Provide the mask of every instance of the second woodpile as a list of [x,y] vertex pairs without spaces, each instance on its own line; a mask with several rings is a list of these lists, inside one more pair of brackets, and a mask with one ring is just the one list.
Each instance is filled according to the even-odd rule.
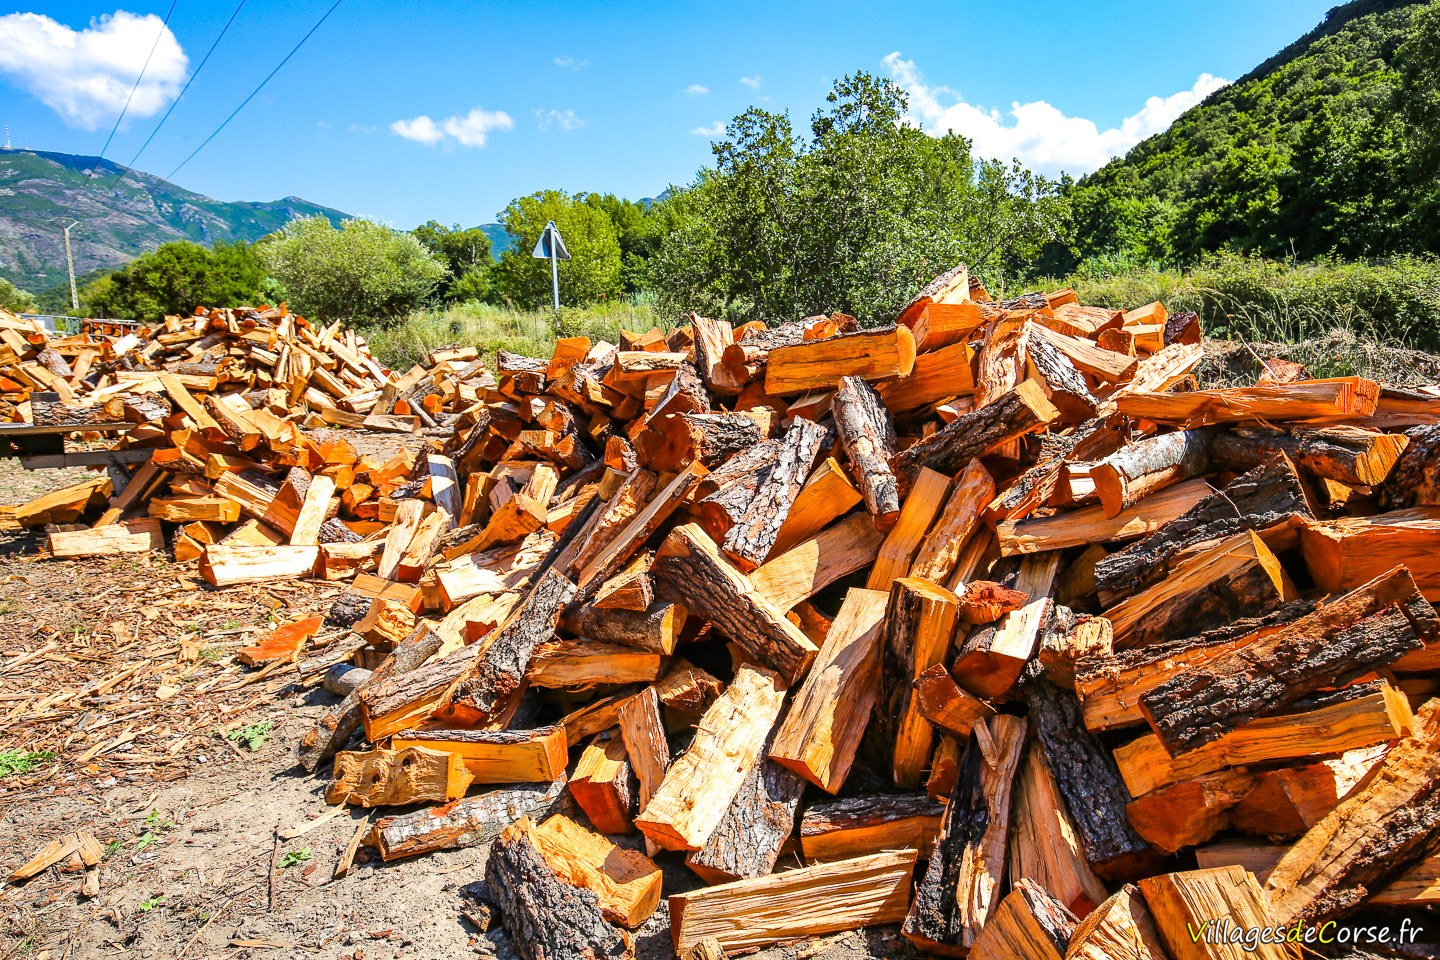
[[[1255,386],[1198,390],[1192,377],[1203,356],[1198,318],[1153,303],[1128,312],[1083,306],[1069,289],[996,302],[962,266],[934,280],[888,328],[864,329],[838,313],[766,329],[691,316],[685,327],[623,336],[619,345],[563,338],[548,358],[499,354],[496,376],[380,500],[380,520],[328,574],[354,583],[331,616],[352,627],[352,640],[309,657],[301,668],[350,663],[345,696],[301,744],[301,763],[330,776],[330,802],[419,808],[380,818],[366,840],[386,860],[493,841],[485,877],[490,903],[526,959],[634,955],[633,935],[666,893],[677,954],[710,958],[864,926],[891,924],[929,954],[986,958],[1292,958],[1294,944],[1206,942],[1205,924],[1310,930],[1358,911],[1416,911],[1440,900],[1440,617],[1440,399],[1352,377],[1319,380],[1276,360]],[[289,625],[251,652],[256,662],[303,657],[319,620]]]

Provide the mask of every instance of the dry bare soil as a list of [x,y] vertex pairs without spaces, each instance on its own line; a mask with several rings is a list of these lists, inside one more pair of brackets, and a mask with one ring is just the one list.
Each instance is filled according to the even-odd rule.
[[[237,665],[232,654],[281,622],[326,611],[341,587],[299,581],[212,591],[189,564],[175,565],[164,555],[56,562],[43,555],[43,536],[0,532],[0,756],[38,752],[42,758],[28,773],[0,773],[0,877],[6,876],[52,839],[88,829],[105,847],[97,894],[85,896],[83,875],[52,867],[25,882],[0,886],[0,960],[91,960],[95,958],[324,958],[328,960],[409,960],[516,955],[503,929],[480,930],[467,919],[489,849],[472,847],[385,865],[362,850],[349,875],[336,879],[335,868],[354,833],[367,827],[367,811],[325,805],[322,779],[306,775],[294,761],[294,745],[333,698],[321,688],[299,686],[292,668],[254,671]],[[893,927],[850,933],[763,952],[763,960],[915,956]],[[0,504],[21,503],[40,492],[84,477],[84,471],[27,473],[0,459]],[[664,902],[636,937],[641,958],[672,956]],[[668,894],[696,883],[677,856],[664,855]],[[334,630],[317,636],[317,645],[340,639]]]

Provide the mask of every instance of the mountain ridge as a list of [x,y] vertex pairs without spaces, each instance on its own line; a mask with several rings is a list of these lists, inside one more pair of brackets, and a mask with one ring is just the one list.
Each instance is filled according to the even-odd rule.
[[209,246],[218,242],[253,241],[285,225],[292,217],[320,214],[337,223],[349,214],[292,195],[273,201],[222,201],[185,189],[162,178],[95,157],[40,150],[15,148],[0,151],[0,276],[34,293],[67,281],[62,230],[53,219],[70,216],[83,222],[71,232],[77,275],[118,267],[165,242],[188,239]]

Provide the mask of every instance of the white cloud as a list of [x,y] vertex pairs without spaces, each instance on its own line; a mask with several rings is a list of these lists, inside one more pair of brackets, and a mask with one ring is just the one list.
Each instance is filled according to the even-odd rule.
[[913,61],[904,60],[897,51],[883,58],[892,77],[909,94],[912,120],[933,136],[953,131],[970,139],[977,154],[987,158],[1018,159],[1035,171],[1053,176],[1063,171],[1077,175],[1092,172],[1148,137],[1164,130],[1182,113],[1231,81],[1201,73],[1191,88],[1164,97],[1150,96],[1139,111],[1125,118],[1119,126],[1103,130],[1091,119],[1069,116],[1045,100],[1013,104],[1007,113],[970,104],[948,87],[928,85]]
[[488,132],[492,130],[508,130],[513,128],[514,123],[511,117],[503,111],[490,112],[476,107],[463,117],[453,116],[446,119],[443,124],[444,132],[463,146],[472,147],[485,147]]
[[699,83],[695,83],[688,86],[684,91],[687,95],[696,96],[707,95],[710,91],[708,87]]
[[539,119],[539,129],[547,130],[553,127],[557,127],[567,132],[586,126],[586,121],[576,115],[573,109],[561,111],[554,109],[548,110],[536,110],[535,114]]
[[147,117],[156,114],[174,99],[185,79],[188,60],[178,41],[159,16],[117,12],[91,20],[88,26],[78,31],[38,13],[17,13],[0,16],[0,72],[58,113],[67,123],[90,131],[119,115],[154,44],[154,53],[140,85],[135,90],[126,117]]
[[554,58],[554,64],[558,67],[565,69],[580,70],[586,67],[591,62],[587,59],[578,59],[569,55],[562,55]]
[[757,73],[756,75],[742,76],[739,82],[753,90],[759,89],[762,84],[762,79]]
[[485,147],[489,131],[513,129],[514,120],[504,111],[489,111],[476,107],[464,116],[452,116],[437,122],[427,115],[422,115],[409,119],[396,120],[389,126],[392,133],[403,138],[431,146],[452,140],[462,146],[471,147]]
[[426,115],[421,115],[410,120],[402,119],[394,121],[390,126],[392,133],[403,138],[424,144],[428,146],[433,145],[444,139],[445,135],[439,124]]
[[725,131],[725,122],[716,120],[712,125],[693,128],[690,133],[697,136],[711,137],[711,138],[723,135]]

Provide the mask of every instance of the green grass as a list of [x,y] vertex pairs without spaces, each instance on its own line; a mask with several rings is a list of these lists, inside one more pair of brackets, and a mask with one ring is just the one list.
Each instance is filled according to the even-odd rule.
[[1440,353],[1440,259],[1429,257],[1402,257],[1379,263],[1328,261],[1301,264],[1228,254],[1216,256],[1186,271],[1111,261],[1091,261],[1070,277],[1037,281],[1039,290],[1071,285],[1083,303],[1126,310],[1158,299],[1172,312],[1188,310],[1199,312],[1206,335],[1212,338],[1297,344],[1327,337],[1334,331],[1348,331],[1356,340]]
[[593,341],[617,342],[622,329],[640,333],[657,326],[668,327],[650,305],[612,304],[586,308],[563,308],[558,321],[552,310],[520,311],[471,302],[440,309],[417,312],[398,325],[365,331],[371,351],[387,366],[402,371],[417,363],[425,364],[427,354],[435,348],[455,345],[477,347],[482,357],[492,364],[496,351],[501,349],[530,356],[549,357],[556,337],[587,336]]
[[0,750],[0,779],[13,775],[24,775],[53,761],[57,755],[51,751],[30,751],[14,749]]

